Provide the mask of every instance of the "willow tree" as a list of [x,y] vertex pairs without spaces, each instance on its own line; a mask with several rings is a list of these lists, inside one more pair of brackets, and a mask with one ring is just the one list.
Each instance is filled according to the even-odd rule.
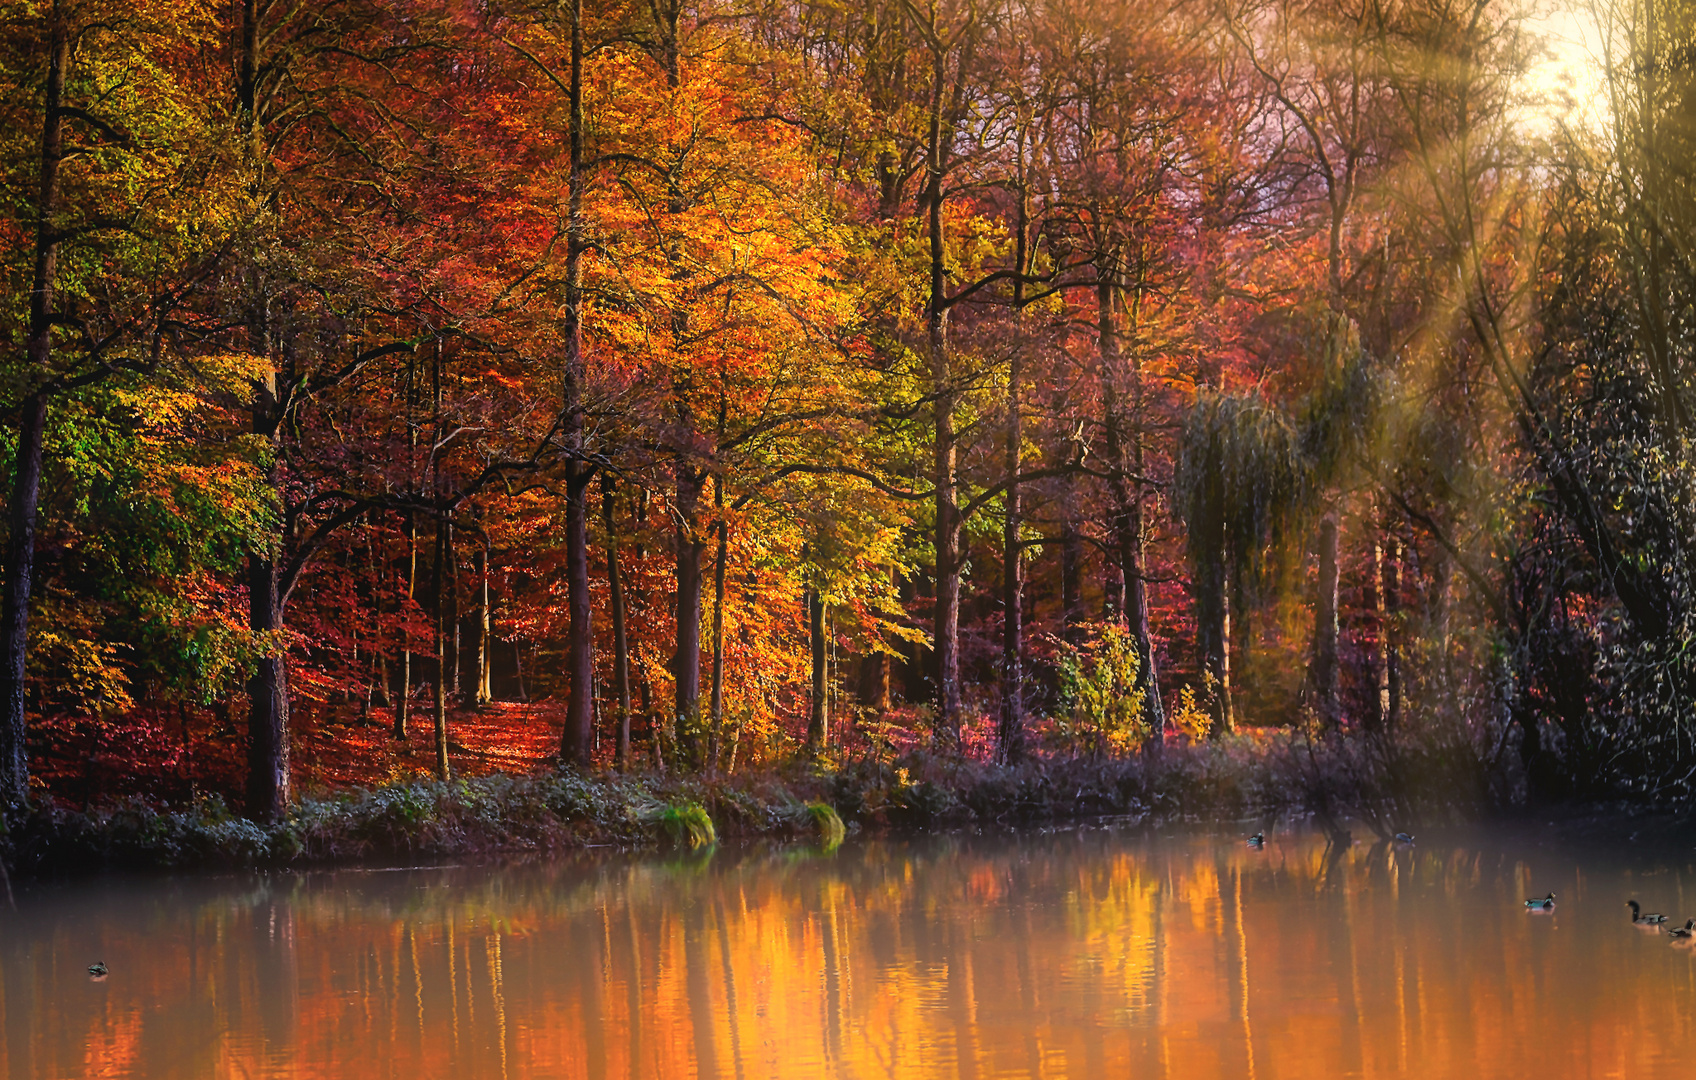
[[1284,540],[1310,502],[1313,474],[1296,421],[1288,412],[1259,393],[1231,394],[1203,391],[1185,419],[1180,438],[1180,457],[1173,481],[1174,503],[1186,523],[1199,655],[1216,734],[1234,729],[1230,658],[1231,619],[1246,620],[1248,602],[1289,550]]
[[[1175,506],[1185,522],[1197,624],[1197,645],[1213,700],[1215,731],[1234,727],[1231,673],[1232,640],[1240,657],[1249,639],[1247,627],[1252,609],[1304,548],[1291,538],[1305,534],[1316,515],[1335,528],[1327,495],[1341,486],[1372,449],[1371,433],[1386,392],[1386,372],[1360,345],[1350,323],[1334,317],[1328,320],[1317,383],[1308,394],[1284,406],[1256,390],[1236,394],[1202,391],[1184,421],[1173,485]],[[1326,640],[1335,641],[1336,547],[1319,546],[1321,585],[1316,612],[1315,668],[1329,661],[1329,678],[1335,679],[1335,651],[1323,652]],[[1307,690],[1314,710],[1324,722],[1335,722],[1337,713],[1327,710],[1321,671],[1313,670]]]

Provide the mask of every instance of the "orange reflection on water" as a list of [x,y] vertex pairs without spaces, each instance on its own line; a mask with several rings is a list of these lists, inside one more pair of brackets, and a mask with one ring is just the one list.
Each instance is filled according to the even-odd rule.
[[[1312,837],[1277,838],[1262,852],[1227,839],[1102,831],[849,845],[833,856],[757,849],[683,860],[620,858],[406,871],[115,881],[28,890],[0,920],[0,1070],[6,1077],[1104,1077],[1686,1076],[1696,1040],[1696,953],[1629,926],[1625,898],[1681,916],[1688,868],[1612,856],[1512,855],[1488,845],[1329,849]],[[1553,915],[1527,915],[1520,898],[1553,889],[1561,899]],[[84,968],[100,958],[112,975],[92,983]]]

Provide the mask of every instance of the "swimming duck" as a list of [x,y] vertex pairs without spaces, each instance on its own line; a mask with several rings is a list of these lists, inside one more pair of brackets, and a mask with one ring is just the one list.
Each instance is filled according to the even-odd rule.
[[88,966],[87,970],[90,976],[97,978],[105,977],[108,973],[107,965],[102,960]]
[[1655,913],[1643,914],[1637,901],[1633,900],[1626,901],[1632,912],[1632,923],[1636,925],[1650,927],[1658,926],[1667,922],[1668,917],[1663,914]]
[[1696,919],[1689,919],[1684,927],[1675,927],[1667,929],[1667,933],[1675,939],[1690,939],[1696,931]]
[[1551,910],[1555,905],[1555,895],[1551,892],[1541,899],[1533,898],[1529,898],[1524,901],[1526,909],[1543,910]]
[[1264,846],[1265,838],[1263,832],[1257,832],[1248,838],[1247,842],[1249,846],[1257,848]]
[[1415,842],[1414,836],[1404,832],[1397,832],[1394,838],[1396,842],[1412,846]]

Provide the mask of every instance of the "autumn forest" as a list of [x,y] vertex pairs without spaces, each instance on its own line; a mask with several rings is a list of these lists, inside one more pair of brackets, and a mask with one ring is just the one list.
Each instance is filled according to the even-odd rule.
[[1674,804],[1696,795],[1696,443],[1696,13],[1672,0],[1621,0],[1565,18],[1493,0],[7,0],[0,7],[1,480],[6,516],[0,644],[0,795],[6,805],[218,798],[259,822],[328,787],[540,767],[721,778],[778,770],[953,761],[1013,771],[1083,763],[1280,755],[1318,813],[1381,792],[1437,791],[1451,808],[1621,796]]

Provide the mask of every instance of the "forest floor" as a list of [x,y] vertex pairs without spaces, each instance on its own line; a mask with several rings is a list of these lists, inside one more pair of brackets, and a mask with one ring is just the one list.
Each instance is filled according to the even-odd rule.
[[[298,736],[291,750],[297,783],[303,791],[324,791],[431,775],[436,762],[432,716],[428,710],[413,714],[405,740],[394,739],[391,718],[323,722]],[[452,712],[449,722],[449,761],[453,775],[473,777],[498,772],[520,774],[535,771],[557,755],[566,712],[564,704],[496,702],[477,710]]]

